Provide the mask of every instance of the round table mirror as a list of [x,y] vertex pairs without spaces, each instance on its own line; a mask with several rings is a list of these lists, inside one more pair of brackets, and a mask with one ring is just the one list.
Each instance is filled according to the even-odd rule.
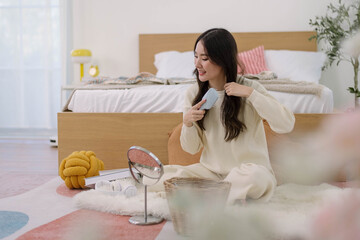
[[154,180],[151,184],[156,184],[163,174],[163,166],[159,159],[152,153],[146,149],[138,146],[133,146],[129,148],[127,154],[128,162],[130,171],[135,180],[139,183],[144,185],[144,199],[145,197],[144,205],[145,203],[144,210],[144,216],[134,216],[129,219],[130,223],[138,225],[147,225],[156,224],[162,222],[163,218],[152,216],[147,214],[147,188],[148,184],[144,184],[134,175],[134,169],[138,171],[142,175]]

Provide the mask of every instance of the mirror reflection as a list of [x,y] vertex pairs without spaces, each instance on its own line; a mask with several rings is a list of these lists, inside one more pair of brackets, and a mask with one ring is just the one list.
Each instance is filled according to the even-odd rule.
[[147,177],[154,179],[160,179],[160,178],[162,174],[162,165],[158,158],[150,152],[140,147],[135,146],[131,148],[130,148],[128,152],[128,156],[129,164],[142,174]]

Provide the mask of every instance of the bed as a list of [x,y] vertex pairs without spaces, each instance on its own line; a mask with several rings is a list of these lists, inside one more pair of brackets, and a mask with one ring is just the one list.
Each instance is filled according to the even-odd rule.
[[[167,112],[182,112],[183,96],[188,87],[196,81],[193,74],[194,64],[192,47],[198,34],[159,34],[157,35],[140,35],[140,74],[133,76],[128,82],[118,80],[127,78],[123,76],[107,80],[100,78],[84,82],[90,83],[76,90],[63,110],[75,112]],[[278,76],[277,80],[287,78],[295,81],[291,88],[280,89],[276,81],[262,81],[262,83],[275,98],[295,113],[331,113],[333,109],[333,95],[330,89],[322,85],[317,85],[321,76],[321,69],[326,58],[325,54],[321,52],[316,52],[316,42],[311,42],[303,46],[285,46],[283,51],[278,49],[277,43],[284,42],[284,38],[288,38],[287,41],[293,41],[294,36],[306,41],[311,32],[294,33],[275,33],[278,39],[274,39],[274,33],[235,33],[239,48],[239,58],[245,63],[247,71],[246,77],[254,77],[252,74],[268,70],[275,72]],[[149,80],[149,75],[145,78],[141,78],[148,73],[154,73],[153,78]],[[156,86],[143,86],[143,79],[148,83],[152,83]],[[263,42],[262,39],[268,39],[270,35],[274,42]],[[147,50],[146,45],[147,41],[154,43]],[[179,45],[174,39],[179,39],[184,41]],[[139,84],[128,84],[136,79]],[[300,85],[301,81],[311,85]],[[310,91],[319,88],[319,92]],[[168,41],[173,45],[168,45]],[[159,41],[161,45],[157,45]]]
[[[181,101],[176,101],[168,96],[166,103],[161,109],[150,109],[156,105],[153,100],[142,100],[144,108],[138,109],[134,106],[117,110],[118,112],[107,112],[97,109],[75,110],[76,106],[72,105],[74,112],[58,112],[58,136],[59,162],[74,151],[85,150],[94,151],[99,158],[104,161],[106,169],[123,168],[127,167],[126,152],[130,146],[138,145],[146,148],[155,153],[164,164],[169,164],[169,154],[167,146],[170,132],[182,122]],[[282,49],[302,51],[317,51],[316,41],[307,41],[314,32],[267,32],[265,33],[233,33],[238,44],[239,52],[255,48],[260,45],[268,49],[278,50]],[[154,57],[157,53],[176,50],[182,52],[191,50],[196,39],[199,34],[139,34],[139,72],[146,72],[155,74],[157,70],[154,65]],[[327,98],[328,105],[322,104],[317,111],[305,113],[300,109],[296,115],[296,123],[294,131],[288,136],[294,136],[299,132],[311,131],[318,126],[324,118],[332,113],[332,92],[325,88],[321,97]],[[171,87],[174,92],[186,91],[186,84],[175,84],[168,86],[152,85],[133,88],[127,90],[123,88],[107,90],[105,94],[112,94],[119,98],[119,95],[134,92],[132,99],[136,99],[144,95],[143,88],[149,88],[151,93],[155,93],[155,87],[158,89]],[[306,100],[299,98],[291,101],[300,103]],[[87,98],[84,104],[94,101]],[[107,108],[117,108],[108,103]],[[86,90],[77,93],[86,95]],[[106,90],[87,90],[92,92]],[[79,97],[76,102],[81,102]],[[280,98],[283,93],[279,93]],[[115,101],[107,101],[111,103]]]
[[[130,89],[120,89],[116,88],[108,89],[78,89],[73,92],[72,96],[64,107],[64,111],[69,111],[81,113],[90,112],[116,112],[139,113],[177,113],[182,112],[183,101],[183,97],[186,91],[192,84],[178,84],[174,85],[139,85]],[[318,96],[314,94],[300,93],[295,94],[291,93],[275,91],[269,91],[275,98],[294,113],[331,113],[333,110],[333,93],[329,88],[322,86],[321,92]],[[121,86],[125,88],[126,86]]]

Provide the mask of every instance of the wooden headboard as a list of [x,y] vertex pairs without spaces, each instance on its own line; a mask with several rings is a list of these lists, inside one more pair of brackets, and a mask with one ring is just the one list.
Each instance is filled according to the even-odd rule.
[[[260,45],[264,45],[265,49],[272,49],[276,50],[283,49],[305,51],[317,51],[317,44],[315,40],[308,42],[309,37],[316,34],[312,31],[300,31],[298,32],[262,32],[240,33],[232,33],[237,43],[238,49],[239,52],[251,49]],[[200,33],[191,33],[187,34],[139,34],[139,72],[145,72],[156,73],[156,69],[154,65],[154,55],[160,52],[173,50],[180,51],[180,52],[193,50],[195,42]]]

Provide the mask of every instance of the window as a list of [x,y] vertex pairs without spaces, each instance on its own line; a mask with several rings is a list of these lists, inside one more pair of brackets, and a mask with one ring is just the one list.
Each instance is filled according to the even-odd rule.
[[0,112],[0,129],[56,129],[56,114],[60,109],[60,90],[62,78],[62,69],[60,11],[59,0],[0,0]]

